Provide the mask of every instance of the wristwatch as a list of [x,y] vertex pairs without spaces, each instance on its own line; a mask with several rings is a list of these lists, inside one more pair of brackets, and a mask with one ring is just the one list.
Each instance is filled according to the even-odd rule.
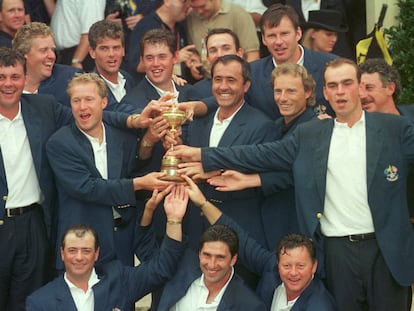
[[79,59],[73,58],[71,62],[73,64],[80,64],[83,62]]
[[154,145],[149,143],[144,139],[142,139],[142,147],[147,148],[152,148],[153,146]]

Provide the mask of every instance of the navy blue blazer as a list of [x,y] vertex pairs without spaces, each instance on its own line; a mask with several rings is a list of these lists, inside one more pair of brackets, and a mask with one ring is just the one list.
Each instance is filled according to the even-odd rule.
[[[295,197],[293,185],[293,177],[291,173],[286,174],[286,179],[282,180],[284,184],[289,179],[291,185],[286,188],[280,187],[277,182],[280,178],[280,173],[274,172],[260,173],[262,186],[261,188],[265,195],[261,210],[263,228],[268,249],[274,251],[277,247],[281,238],[288,233],[295,233],[299,231],[298,223],[295,205]],[[276,132],[280,135],[278,139],[282,139],[291,135],[299,124],[312,120],[316,116],[311,107],[307,108],[299,117],[291,122],[288,129],[285,129],[284,118],[279,118],[276,122]]]
[[48,78],[42,81],[38,89],[38,94],[48,94],[52,95],[56,98],[58,102],[69,107],[70,107],[70,98],[66,91],[69,81],[74,77],[76,73],[82,73],[83,71],[79,69],[66,65],[58,64],[54,64],[52,71],[52,75]]
[[[130,308],[135,302],[147,294],[163,285],[169,279],[173,276],[184,249],[184,244],[166,237],[160,250],[159,254],[150,260],[143,262],[138,267],[126,267],[116,260],[111,261],[96,268],[96,272],[100,280],[97,284],[93,286],[94,302],[94,310],[99,311],[111,311],[117,308],[123,311],[132,311]],[[36,291],[27,298],[26,303],[26,311],[53,311],[57,310],[66,311],[77,311],[73,298],[62,275]]]
[[[133,227],[136,216],[135,208],[136,204],[135,193],[131,176],[132,172],[137,167],[137,139],[133,133],[124,132],[107,125],[105,127],[107,147],[108,180],[103,179],[95,165],[92,147],[89,141],[73,122],[71,125],[59,129],[47,142],[46,149],[50,164],[56,177],[59,199],[58,228],[58,239],[59,243],[64,232],[69,226],[80,223],[85,223],[93,227],[97,232],[100,239],[101,248],[98,263],[104,262],[115,258],[114,229],[112,206],[120,206],[128,208],[116,208],[122,217],[123,222],[132,222]],[[62,270],[63,266],[59,254],[59,245],[56,245],[57,259],[56,266]]]
[[[273,60],[271,55],[251,63],[251,85],[246,95],[246,100],[254,107],[262,111],[267,115],[274,120],[278,119],[281,116],[277,106],[274,100],[273,85],[271,85],[271,74],[274,69]],[[304,66],[314,79],[316,83],[316,87],[315,91],[316,95],[316,103],[314,109],[318,109],[326,110],[326,113],[333,115],[333,112],[329,104],[325,99],[323,93],[323,72],[326,62],[338,57],[332,54],[318,52],[309,50],[304,47]]]
[[[199,259],[197,253],[191,249],[187,249],[174,276],[164,287],[157,310],[160,311],[167,311],[179,301],[180,299],[184,297],[188,289],[195,280],[200,277],[202,273],[199,267]],[[266,310],[265,305],[260,300],[243,282],[235,273],[232,279],[229,283],[218,306],[217,311],[253,311]]]
[[[108,85],[108,92],[107,96],[108,100],[108,103],[105,109],[105,110],[110,111],[119,111],[127,113],[134,113],[138,111],[133,107],[134,106],[120,104],[116,99],[113,93],[109,87]],[[125,71],[121,69],[120,68],[120,73],[124,76],[125,80],[126,80],[124,88],[125,88],[126,94],[133,89],[133,88],[136,84],[135,80],[132,78],[130,74]],[[98,74],[99,74],[96,69],[97,68],[94,68],[94,72]]]
[[[56,192],[54,175],[47,159],[44,147],[49,137],[60,127],[65,124],[69,123],[72,118],[72,112],[56,102],[52,96],[47,95],[23,94],[21,98],[21,111],[29,142],[35,169],[41,190],[44,196],[44,201],[42,205],[49,236],[51,235],[52,220],[55,216],[56,206]],[[6,175],[4,167],[2,155],[0,149],[0,192],[2,199],[0,202],[0,219],[3,218],[5,205],[8,193],[8,189]]]
[[192,86],[195,88],[196,88],[198,93],[200,94],[201,98],[205,98],[213,96],[212,89],[212,82],[211,78],[205,78],[197,82]]
[[[214,187],[206,183],[198,185],[206,198],[218,206],[221,210],[235,219],[238,223],[249,231],[261,244],[266,246],[260,212],[260,207],[262,203],[263,196],[259,188],[246,189],[240,191],[224,192],[216,191]],[[260,111],[245,103],[234,116],[219,142],[219,146],[230,146],[250,144],[256,144],[276,140],[276,131],[274,122]],[[197,118],[189,125],[188,136],[183,138],[186,145],[197,147],[204,147],[209,146],[210,135],[216,111],[212,111],[202,118]],[[190,203],[185,220],[184,227],[191,239],[190,244],[194,245],[197,250],[198,247],[198,240],[207,225],[204,218],[200,213],[199,208]]]
[[[408,163],[414,162],[414,128],[411,120],[399,116],[377,113],[365,113],[366,127],[367,187],[369,205],[372,215],[378,245],[387,265],[396,281],[403,286],[408,286],[414,282],[414,235],[410,224],[406,198],[406,181],[408,170]],[[299,226],[303,234],[312,237],[317,247],[321,247],[322,238],[320,231],[319,220],[324,211],[327,165],[330,142],[334,124],[334,119],[302,123],[290,137],[276,142],[253,146],[239,146],[230,148],[202,149],[202,157],[204,169],[208,171],[221,168],[231,168],[244,171],[292,170],[294,176],[296,205],[298,216]],[[398,169],[398,178],[389,179],[384,171],[391,165]]]
[[[224,214],[215,223],[227,225],[236,231],[239,238],[239,245],[238,260],[250,270],[254,272],[260,276],[260,280],[256,290],[256,292],[266,305],[269,311],[271,306],[275,289],[282,283],[277,270],[277,257],[275,251],[269,251],[265,249],[256,241],[250,237],[248,233],[231,218]],[[315,277],[310,284],[300,296],[291,310],[322,311],[332,311],[336,310],[334,300],[321,281]]]

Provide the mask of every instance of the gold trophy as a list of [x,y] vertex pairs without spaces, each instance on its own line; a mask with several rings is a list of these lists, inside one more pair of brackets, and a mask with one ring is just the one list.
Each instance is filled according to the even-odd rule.
[[[186,113],[178,108],[177,103],[177,99],[175,96],[172,100],[172,107],[166,111],[162,112],[162,117],[168,122],[170,127],[169,130],[172,133],[176,133],[178,127],[184,123],[186,119]],[[178,169],[178,165],[182,161],[174,156],[165,155],[163,158],[161,168],[161,172],[165,172],[166,176],[162,178],[162,180],[179,182],[184,181],[180,177],[177,171]],[[170,150],[172,151],[175,146],[171,143]]]

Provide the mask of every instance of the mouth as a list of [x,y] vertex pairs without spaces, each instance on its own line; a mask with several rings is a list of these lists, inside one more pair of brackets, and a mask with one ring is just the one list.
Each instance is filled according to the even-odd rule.
[[79,115],[79,116],[82,121],[86,121],[90,119],[91,115],[92,114],[87,113],[83,113]]

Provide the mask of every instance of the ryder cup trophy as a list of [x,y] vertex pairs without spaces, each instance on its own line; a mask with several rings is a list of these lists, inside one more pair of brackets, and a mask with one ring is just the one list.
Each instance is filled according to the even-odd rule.
[[[172,133],[176,133],[178,127],[184,123],[186,119],[186,113],[177,107],[177,99],[175,96],[172,100],[172,107],[166,111],[162,112],[162,117],[168,122],[170,127],[169,130]],[[178,164],[182,161],[174,156],[165,155],[163,158],[161,168],[161,172],[165,172],[166,176],[162,178],[164,180],[181,182],[182,180],[177,172],[178,168]],[[174,147],[171,143],[170,150],[172,151]]]

